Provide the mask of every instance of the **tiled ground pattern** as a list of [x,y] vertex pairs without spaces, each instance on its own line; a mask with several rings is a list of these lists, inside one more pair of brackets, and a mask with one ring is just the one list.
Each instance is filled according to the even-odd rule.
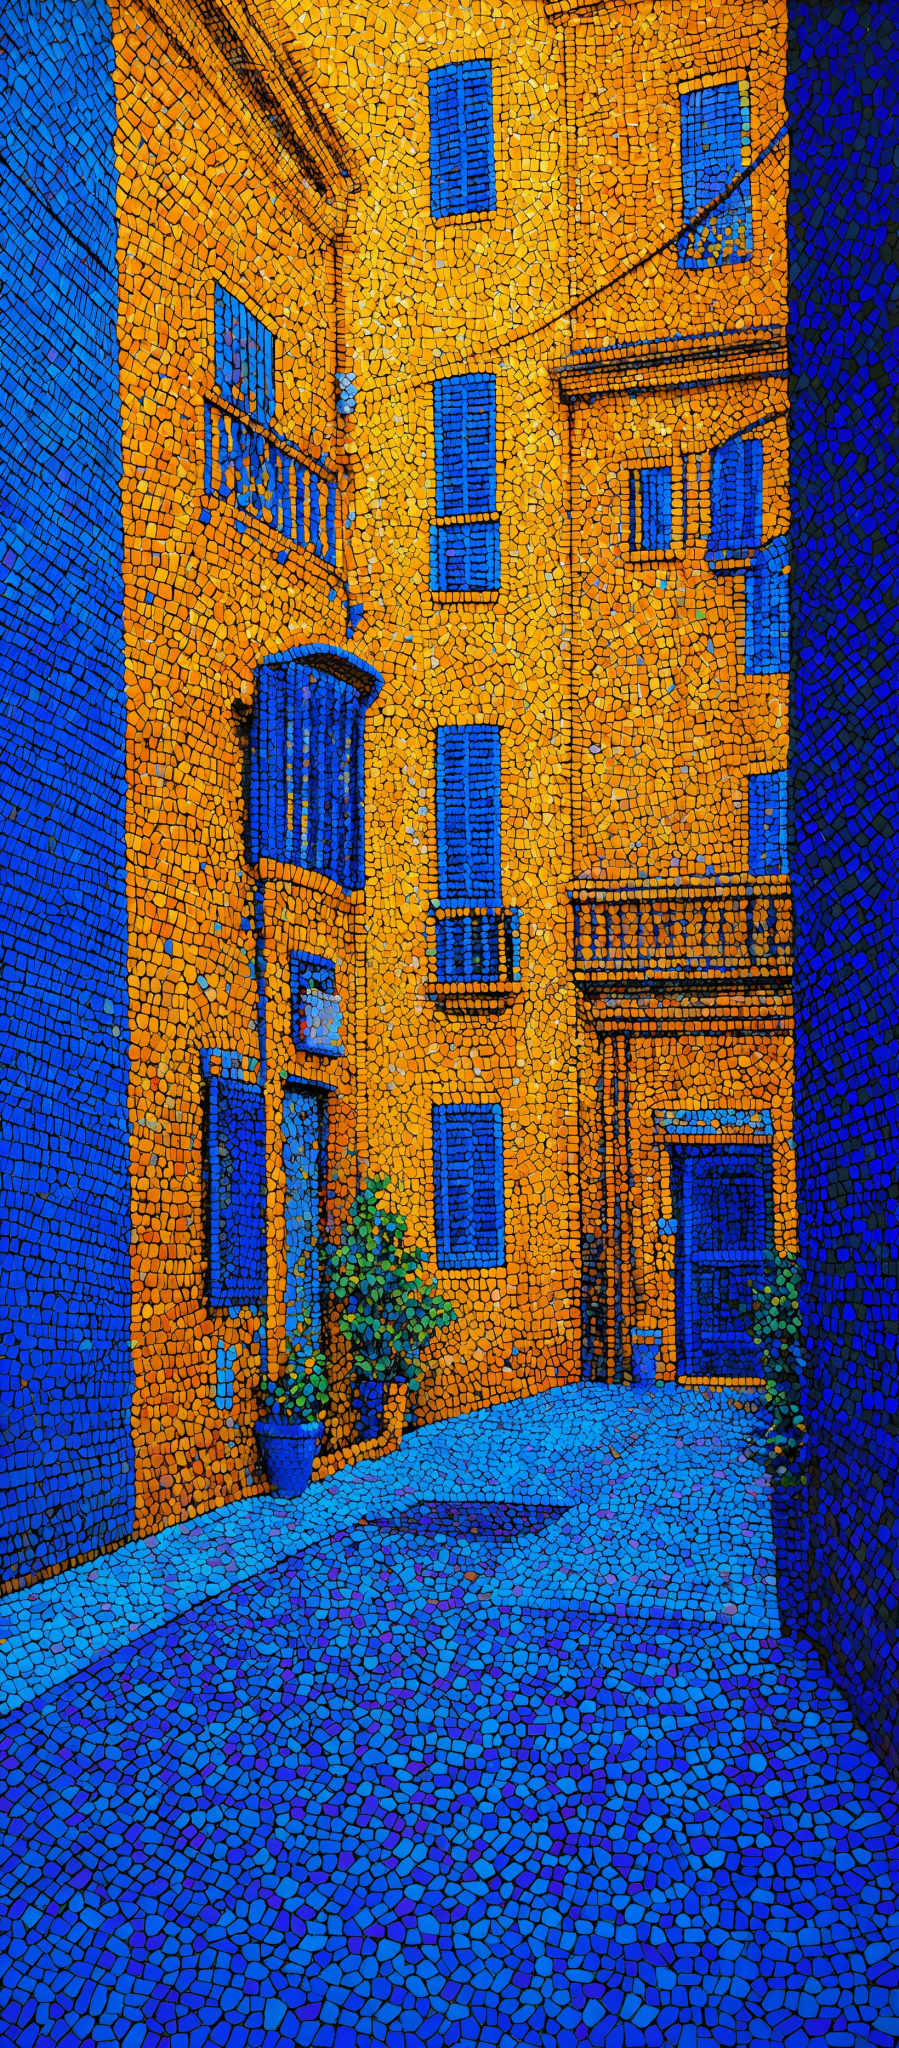
[[[188,1607],[190,1528],[183,1529],[182,1612],[129,1644],[126,1582],[97,1629],[119,1645],[2,1721],[3,1768],[13,1825],[8,1838],[5,2035],[17,2048],[302,2043],[343,2048],[374,2042],[673,2045],[828,2042],[831,2048],[880,2048],[899,2038],[896,1791],[807,1648],[777,1640],[766,1484],[745,1449],[754,1422],[722,1396],[574,1389],[419,1432],[387,1466],[359,1468],[314,1491],[295,1554]],[[254,1515],[259,1557],[270,1558],[273,1521],[295,1511],[259,1500],[212,1517],[225,1554],[231,1517]],[[9,1602],[14,1626],[52,1592],[44,1586]],[[90,1617],[97,1595],[84,1570],[69,1577]],[[244,1521],[240,1558],[246,1572],[255,1540]]]

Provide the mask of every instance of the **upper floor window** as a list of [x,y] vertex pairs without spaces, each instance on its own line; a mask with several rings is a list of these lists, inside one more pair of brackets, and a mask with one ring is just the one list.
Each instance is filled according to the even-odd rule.
[[497,1267],[505,1263],[502,1110],[498,1103],[432,1105],[434,1207],[437,1264],[445,1268]]
[[[689,223],[735,180],[751,161],[748,81],[744,80],[684,91],[680,96],[683,221]],[[699,225],[682,233],[678,245],[678,262],[682,269],[695,270],[743,261],[751,256],[753,247],[750,180],[746,179]]]
[[261,858],[290,863],[327,875],[347,890],[363,886],[363,800],[365,700],[351,680],[299,656],[271,663],[259,670],[251,730],[248,765],[247,858],[254,864]]
[[224,400],[256,421],[269,426],[275,413],[275,335],[232,294],[216,283],[214,301],[215,345],[215,377],[218,390]]
[[438,218],[454,214],[490,211],[495,205],[492,88],[492,69],[490,61],[480,59],[438,67],[429,73],[430,150],[430,189],[432,217]]
[[785,874],[788,869],[787,805],[788,787],[786,770],[750,776],[748,780],[748,867],[751,875]]
[[499,587],[499,537],[496,516],[496,402],[495,379],[492,375],[463,375],[438,380],[433,387],[433,417],[436,518],[431,530],[431,588],[440,591],[491,590]]
[[669,465],[631,471],[629,482],[629,544],[632,552],[670,551],[672,544],[672,473]]
[[436,821],[439,901],[445,906],[472,907],[497,907],[501,901],[500,820],[500,732],[496,726],[439,727],[436,736]]
[[763,495],[763,449],[761,440],[735,437],[712,450],[710,466],[710,526],[708,548],[710,554],[742,554],[759,546],[761,542]]
[[747,674],[786,674],[790,664],[789,598],[789,542],[787,536],[779,536],[760,549],[746,575],[745,666]]

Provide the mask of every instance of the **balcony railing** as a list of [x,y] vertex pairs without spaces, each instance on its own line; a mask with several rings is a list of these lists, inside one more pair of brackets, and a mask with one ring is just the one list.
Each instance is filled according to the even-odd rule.
[[516,983],[520,978],[520,912],[513,908],[447,907],[431,904],[430,913],[434,928],[434,971],[437,984]]
[[336,567],[336,519],[337,481],[333,473],[215,399],[205,401],[205,437],[204,494],[231,500],[237,511],[254,518],[285,539],[292,546],[311,549],[320,559]]
[[789,979],[792,965],[792,913],[789,881],[784,875],[749,881],[719,880],[713,882],[653,883],[618,889],[582,888],[572,893],[575,978],[584,983],[651,981],[664,983],[682,979],[759,981]]

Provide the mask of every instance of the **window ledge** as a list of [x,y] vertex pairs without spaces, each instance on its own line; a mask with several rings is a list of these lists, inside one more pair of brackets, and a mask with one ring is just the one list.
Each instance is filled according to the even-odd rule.
[[431,591],[431,597],[435,603],[476,602],[495,602],[500,595],[500,586],[489,589],[479,590]]
[[464,1013],[475,1012],[498,1013],[508,1006],[522,991],[522,981],[496,980],[491,981],[447,982],[429,984],[423,993],[435,1006],[450,1012]]

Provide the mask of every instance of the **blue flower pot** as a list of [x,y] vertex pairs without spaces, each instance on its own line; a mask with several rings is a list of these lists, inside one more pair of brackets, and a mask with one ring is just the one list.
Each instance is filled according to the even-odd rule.
[[306,1424],[267,1415],[256,1423],[256,1436],[268,1476],[279,1494],[287,1498],[298,1498],[310,1484],[313,1464],[323,1433],[322,1423]]
[[351,1404],[356,1421],[357,1441],[368,1441],[381,1434],[383,1427],[385,1388],[383,1382],[366,1379],[357,1374],[351,1390]]

